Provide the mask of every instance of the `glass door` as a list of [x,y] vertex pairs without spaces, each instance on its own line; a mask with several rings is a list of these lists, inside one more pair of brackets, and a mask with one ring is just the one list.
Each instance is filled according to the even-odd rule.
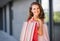
[[60,34],[60,0],[53,0],[53,11],[54,17],[53,15],[54,25],[53,29],[54,27],[54,33],[53,31],[54,35],[54,41],[60,41],[60,36],[59,38]]

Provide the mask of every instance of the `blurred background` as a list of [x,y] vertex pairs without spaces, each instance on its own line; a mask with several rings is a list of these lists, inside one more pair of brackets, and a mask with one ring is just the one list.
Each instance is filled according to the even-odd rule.
[[41,4],[45,13],[45,21],[48,26],[49,33],[50,39],[50,41],[60,41],[60,36],[59,38],[60,32],[60,0],[0,0],[0,41],[20,41],[20,35],[23,23],[24,22],[25,22],[28,16],[29,12],[29,7],[32,2],[37,2]]

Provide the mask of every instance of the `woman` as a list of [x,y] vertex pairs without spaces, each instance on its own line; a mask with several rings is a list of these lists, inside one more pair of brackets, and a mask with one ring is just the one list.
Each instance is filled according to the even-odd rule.
[[35,2],[33,2],[30,7],[29,10],[29,15],[27,21],[28,22],[24,22],[23,26],[20,37],[20,41],[49,41],[49,38],[47,26],[44,22],[44,18],[45,18],[44,12],[42,7],[39,3]]

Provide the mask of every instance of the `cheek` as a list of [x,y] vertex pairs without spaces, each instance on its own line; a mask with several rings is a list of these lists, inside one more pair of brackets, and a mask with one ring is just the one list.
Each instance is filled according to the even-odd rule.
[[32,10],[32,13],[37,13],[37,11],[36,10]]
[[36,10],[31,10],[33,12]]
[[36,13],[36,11],[33,11],[33,13]]

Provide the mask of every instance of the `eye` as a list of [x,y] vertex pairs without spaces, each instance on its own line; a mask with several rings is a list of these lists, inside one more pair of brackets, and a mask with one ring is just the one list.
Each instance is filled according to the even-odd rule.
[[37,9],[39,9],[38,7]]
[[35,10],[35,8],[32,9]]

